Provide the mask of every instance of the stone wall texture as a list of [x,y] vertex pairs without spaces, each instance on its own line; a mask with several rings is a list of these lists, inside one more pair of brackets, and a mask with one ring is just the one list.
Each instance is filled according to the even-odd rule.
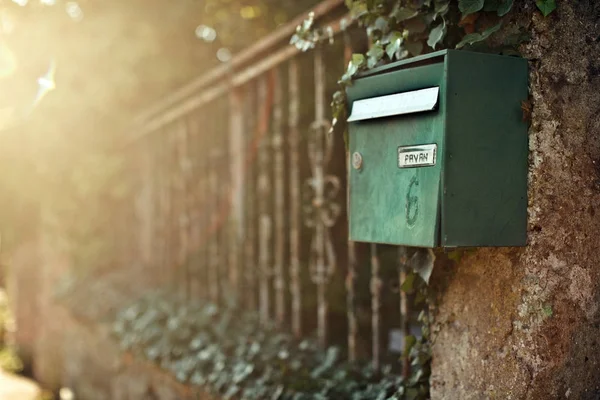
[[458,262],[440,260],[434,273],[433,287],[438,292],[433,360],[432,399],[600,399],[600,217],[596,214],[600,209],[600,2],[590,1],[557,1],[558,9],[546,18],[536,11],[534,2],[516,2],[510,22],[504,24],[504,31],[513,31],[520,26],[531,34],[531,41],[522,46],[523,55],[530,60],[530,89],[533,111],[529,137],[530,146],[528,247],[520,249],[480,249],[464,254]]

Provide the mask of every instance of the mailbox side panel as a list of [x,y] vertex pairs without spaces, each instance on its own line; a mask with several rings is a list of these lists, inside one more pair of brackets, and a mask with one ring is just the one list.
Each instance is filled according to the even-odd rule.
[[528,138],[527,125],[522,116],[521,102],[528,98],[528,70],[526,60],[515,57],[501,56],[461,51],[449,51],[446,58],[447,102],[445,165],[442,177],[443,194],[442,203],[442,243],[444,247],[522,246],[526,245],[527,203]]

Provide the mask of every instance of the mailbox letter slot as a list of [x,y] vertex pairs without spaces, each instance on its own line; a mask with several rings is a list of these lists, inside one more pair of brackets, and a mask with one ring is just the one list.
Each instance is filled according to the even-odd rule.
[[386,117],[433,110],[437,104],[439,95],[439,87],[434,87],[425,89],[395,94],[366,99],[355,101],[352,108],[352,113],[347,121],[351,122]]

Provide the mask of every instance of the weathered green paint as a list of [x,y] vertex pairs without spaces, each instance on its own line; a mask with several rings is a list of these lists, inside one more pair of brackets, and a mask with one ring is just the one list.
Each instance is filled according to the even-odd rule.
[[[438,247],[517,246],[526,244],[527,172],[527,124],[522,120],[521,101],[527,100],[527,62],[520,58],[450,50],[392,64],[360,76],[348,90],[349,103],[363,99],[438,86],[440,90],[438,108],[432,111],[349,123],[350,153],[359,152],[363,158],[362,169],[350,171],[349,211],[350,239],[356,241],[395,244],[422,247]],[[436,166],[398,168],[398,146],[437,144]]]

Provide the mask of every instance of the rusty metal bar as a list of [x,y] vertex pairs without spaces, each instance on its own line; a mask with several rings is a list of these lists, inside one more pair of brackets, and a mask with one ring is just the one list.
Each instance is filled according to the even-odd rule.
[[230,202],[232,209],[230,216],[229,230],[230,234],[229,265],[229,282],[233,293],[238,293],[240,276],[241,246],[244,234],[243,216],[244,214],[244,191],[245,187],[244,182],[244,161],[245,147],[244,143],[243,96],[243,91],[232,89],[229,96],[230,128],[229,139],[229,155],[231,187]]
[[[266,125],[258,128],[259,135],[265,135],[259,140],[258,159],[259,176],[258,179],[259,215],[259,269],[260,273],[259,290],[259,304],[261,321],[265,322],[268,321],[270,313],[270,287],[269,282],[272,274],[271,257],[272,218],[270,213],[271,209],[269,202],[271,188],[269,172],[270,156],[270,147],[268,143],[267,128]],[[265,76],[259,80],[258,87],[258,111],[264,111],[263,107],[268,102],[268,78]]]
[[168,243],[169,249],[169,277],[172,290],[176,290],[178,286],[179,259],[179,228],[180,208],[179,183],[180,177],[178,164],[177,133],[178,128],[181,121],[178,121],[170,126],[168,135],[169,139],[169,160],[168,164],[170,184],[169,185],[170,207],[169,222],[169,239]]
[[[201,92],[206,86],[210,86],[216,81],[224,79],[233,70],[243,68],[254,59],[281,43],[288,40],[293,35],[297,28],[307,17],[308,13],[304,13],[295,18],[281,27],[272,34],[260,40],[250,47],[236,55],[232,59],[227,65],[222,65],[212,70],[208,73],[200,77],[168,96],[159,103],[152,107],[137,118],[135,124],[142,124],[153,117],[189,97]],[[315,6],[311,11],[314,13],[315,20],[327,15],[339,7],[343,6],[344,0],[327,0]]]
[[[405,343],[407,337],[411,334],[409,321],[408,297],[406,292],[401,289],[402,285],[405,281],[407,276],[408,256],[408,249],[401,245],[398,249],[398,265],[399,293],[401,328]],[[410,374],[410,363],[409,354],[402,354],[403,377],[408,378]]]
[[381,359],[380,353],[381,349],[380,339],[381,331],[380,306],[381,302],[381,287],[382,285],[380,277],[380,262],[376,244],[371,244],[371,278],[370,287],[371,291],[372,325],[372,359],[374,368],[379,370]]
[[288,73],[289,106],[288,127],[289,131],[288,138],[290,161],[289,177],[290,185],[290,282],[292,319],[292,331],[297,338],[301,337],[302,333],[301,315],[302,301],[301,295],[300,260],[300,233],[301,229],[300,220],[300,203],[301,199],[300,190],[300,173],[299,168],[300,164],[299,147],[299,79],[298,60],[295,58],[290,61]]
[[256,192],[255,167],[253,160],[257,120],[256,113],[256,82],[248,85],[244,101],[244,114],[247,119],[245,122],[246,137],[245,144],[246,149],[244,158],[245,162],[244,178],[245,186],[245,195],[246,203],[244,221],[245,234],[244,241],[244,273],[243,273],[245,285],[244,297],[249,310],[254,312],[258,310],[256,293],[257,279],[257,252],[256,248],[257,240],[256,228],[257,222],[256,203]]
[[213,149],[209,152],[210,163],[208,167],[209,181],[210,211],[209,213],[210,223],[206,230],[208,245],[208,286],[211,302],[218,303],[220,294],[219,285],[219,266],[220,262],[219,255],[219,239],[215,229],[218,223],[219,195],[219,187],[217,166],[220,160],[219,150]]
[[187,153],[188,145],[188,125],[187,120],[180,120],[176,131],[177,163],[178,168],[177,191],[177,202],[179,206],[177,215],[178,229],[178,248],[177,263],[176,267],[179,272],[179,283],[183,289],[183,298],[189,300],[189,274],[187,268],[187,262],[189,251],[189,235],[188,186],[190,167],[190,161]]
[[199,122],[197,118],[191,118],[189,121],[189,134],[187,150],[187,155],[190,162],[190,167],[188,187],[189,217],[189,253],[193,258],[189,265],[189,290],[191,298],[196,299],[201,295],[199,278],[200,266],[200,261],[199,257],[201,249],[201,200],[200,180],[201,174],[200,161],[202,159],[198,153],[200,146],[200,139]]
[[274,205],[275,215],[274,272],[275,304],[276,319],[280,326],[285,322],[285,285],[284,274],[285,252],[285,208],[284,177],[285,171],[283,141],[283,92],[279,69],[275,69],[274,78],[274,94],[273,129],[272,143],[274,155]]
[[[355,285],[357,268],[356,249],[356,244],[352,241],[348,241],[348,268],[346,280],[347,304],[348,334],[348,357],[351,362],[356,361],[356,344],[358,333],[358,323],[356,315]],[[344,31],[343,35],[344,45],[344,65],[347,65],[352,56],[352,51],[350,38],[348,32]],[[349,203],[349,185],[348,185],[350,173],[350,154],[346,150],[346,169],[347,175],[346,194],[347,206],[346,210],[350,210]]]
[[[236,87],[241,86],[279,65],[301,52],[295,47],[290,45],[282,48],[265,57],[260,61],[237,73],[233,73],[229,81],[222,81],[211,79],[212,86],[196,93],[192,96],[181,100],[179,104],[174,104],[159,114],[155,113],[149,114],[155,116],[142,119],[138,121],[133,131],[138,133],[134,136],[127,139],[125,145],[132,143],[150,132],[154,131],[168,123],[200,107],[227,92],[232,86]],[[349,25],[352,20],[351,16],[348,14],[331,24],[333,35],[339,34],[342,26]]]

